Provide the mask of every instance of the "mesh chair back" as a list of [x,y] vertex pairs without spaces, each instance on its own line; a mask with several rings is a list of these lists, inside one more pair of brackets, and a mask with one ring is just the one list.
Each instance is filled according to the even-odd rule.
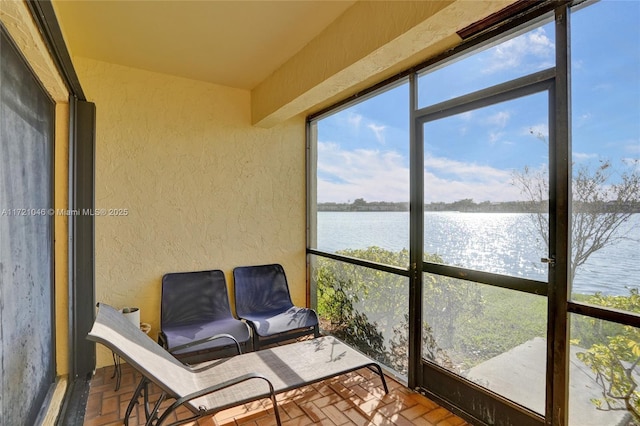
[[272,264],[270,265],[236,267],[233,272],[234,276],[234,285],[236,308],[237,315],[242,318],[248,315],[285,311],[293,306],[290,295],[285,273],[283,267],[278,264]]
[[162,283],[161,314],[161,327],[187,325],[195,322],[216,321],[232,317],[224,273],[220,270],[176,273],[170,273],[163,276]]

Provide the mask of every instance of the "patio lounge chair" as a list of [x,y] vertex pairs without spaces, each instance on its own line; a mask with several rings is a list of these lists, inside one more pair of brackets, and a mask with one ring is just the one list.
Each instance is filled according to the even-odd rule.
[[[140,395],[143,384],[146,380],[157,385],[163,392],[147,417],[147,425],[162,425],[177,408],[184,406],[194,414],[190,418],[177,421],[171,425],[183,424],[228,408],[264,398],[270,398],[273,404],[277,424],[281,425],[275,394],[293,389],[366,367],[379,374],[386,394],[388,390],[380,365],[332,337],[322,337],[212,361],[191,367],[184,365],[127,320],[111,306],[100,303],[96,319],[87,338],[102,344],[120,356],[144,377],[134,395],[135,401]],[[160,413],[160,406],[168,397],[176,401]]]
[[278,264],[236,267],[233,271],[236,311],[237,317],[244,320],[251,326],[253,333],[253,344],[254,350],[259,350],[261,345],[290,339],[313,333],[315,338],[319,336],[318,316],[312,309],[297,307],[292,304],[284,268]]
[[[209,270],[208,271],[169,273],[164,275],[162,281],[161,312],[161,321],[158,342],[166,349],[179,358],[193,362],[241,353],[240,345],[244,345],[246,351],[251,338],[250,329],[245,323],[232,316],[224,273],[220,270]],[[233,352],[228,351],[230,345]]]

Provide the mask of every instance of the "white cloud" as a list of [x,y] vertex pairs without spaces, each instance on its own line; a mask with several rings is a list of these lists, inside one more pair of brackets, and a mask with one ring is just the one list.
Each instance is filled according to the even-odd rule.
[[543,28],[539,28],[531,32],[527,33],[506,41],[493,48],[488,51],[489,57],[488,63],[483,67],[482,72],[490,74],[513,68],[523,67],[523,64],[528,63],[535,64],[535,69],[541,69],[549,67],[553,64],[554,44],[548,36]]
[[398,152],[366,149],[359,149],[351,151],[343,150],[335,143],[318,142],[318,202],[345,202],[359,198],[363,198],[368,201],[386,201],[405,202],[409,200],[409,168],[404,165],[405,160]]
[[492,145],[499,141],[503,137],[505,133],[503,132],[489,132],[489,141]]
[[488,166],[478,165],[474,163],[468,163],[441,157],[428,157],[425,158],[425,168],[431,170],[435,170],[439,172],[466,178],[472,177],[482,181],[492,181],[499,179],[510,178],[510,172]]
[[425,162],[425,202],[450,202],[470,198],[477,202],[490,201],[494,202],[518,200],[522,198],[519,190],[512,183],[512,173],[508,170],[497,169],[492,167],[458,161],[440,157],[426,157]]
[[499,126],[501,128],[505,128],[508,123],[511,116],[511,114],[507,111],[500,111],[487,118],[487,122],[490,124]]
[[518,188],[511,184],[510,176],[505,180],[496,180],[492,182],[482,182],[467,180],[468,181],[442,178],[430,173],[425,173],[425,203],[438,202],[452,202],[464,199],[473,199],[475,203],[486,201],[496,202],[520,200],[522,197]]
[[[505,110],[501,111],[497,111],[491,114],[475,120],[474,125],[482,125],[486,130],[486,137],[489,144],[493,145],[499,142],[503,144],[508,144],[513,143],[503,138],[508,134],[501,130],[507,128],[512,117],[512,112]],[[462,136],[467,135],[469,128],[465,125],[459,125],[459,131]],[[468,121],[469,118],[466,118],[462,121]]]
[[[510,119],[511,115],[508,111],[499,111],[492,115],[487,118],[485,124],[487,124],[494,128],[503,129],[506,127]],[[488,140],[491,145],[495,144],[501,140],[505,134],[505,133],[499,130],[492,129],[488,133]]]
[[464,112],[458,115],[458,117],[464,121],[470,121],[474,116],[475,115],[473,110],[471,111]]
[[543,57],[553,55],[555,47],[553,42],[548,38],[544,29],[539,27],[538,29],[522,36],[528,41],[530,48],[531,53],[536,56]]
[[596,159],[600,156],[598,154],[594,154],[575,152],[575,150],[572,154],[572,156],[573,160],[579,162],[587,161],[592,159]]
[[[326,142],[318,142],[318,202],[348,202],[360,197],[368,201],[384,201],[405,202],[409,200],[409,168],[405,165],[406,159],[396,152],[366,149],[360,149],[349,151],[341,149],[338,144]],[[450,202],[471,197],[476,202],[490,201],[495,202],[523,199],[521,193],[512,183],[512,172],[484,165],[463,162],[441,157],[426,157],[424,177],[425,181],[425,202],[439,201]]]
[[591,122],[593,118],[593,114],[589,112],[581,114],[574,120],[574,126],[577,127],[581,127]]
[[364,136],[364,133],[358,133],[363,127],[372,131],[374,136],[378,143],[384,144],[386,140],[385,137],[385,133],[388,128],[386,125],[377,123],[363,115],[355,112],[347,112],[342,119],[342,123],[348,125],[348,131],[354,131],[362,137]]
[[370,123],[366,126],[373,131],[378,142],[384,144],[385,142],[385,138],[384,131],[387,127],[383,125],[377,125],[373,123]]
[[347,118],[347,122],[352,126],[356,128],[359,128],[363,117],[362,115],[354,113],[350,113]]

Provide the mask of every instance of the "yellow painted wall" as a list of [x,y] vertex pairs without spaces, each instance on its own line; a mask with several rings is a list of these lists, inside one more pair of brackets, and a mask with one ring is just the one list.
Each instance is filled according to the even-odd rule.
[[[57,375],[65,375],[69,373],[69,287],[68,252],[69,248],[68,239],[68,217],[64,215],[56,215],[54,222],[55,241],[54,245],[55,265],[55,290]],[[54,208],[58,211],[69,209],[69,193],[68,188],[69,166],[69,104],[58,102],[56,106],[54,169],[55,188],[54,197]]]
[[[96,103],[96,209],[126,209],[126,215],[97,217],[95,222],[96,238],[96,299],[117,307],[136,306],[141,307],[141,320],[152,325],[152,338],[157,338],[162,275],[169,272],[222,269],[231,285],[233,267],[241,265],[282,263],[287,273],[294,303],[306,305],[305,218],[305,117],[297,117],[269,129],[251,126],[250,93],[246,91],[134,69],[84,58],[74,58],[74,65],[88,100]],[[110,353],[100,349],[98,356],[98,367],[111,363]]]
[[[25,2],[1,0],[0,5],[0,19],[45,89],[56,103],[54,163],[54,188],[55,194],[54,205],[56,209],[68,209],[68,203],[68,92],[31,17]],[[68,340],[68,239],[67,216],[56,216],[54,220],[55,238],[54,250],[55,284],[55,299],[56,375],[65,375],[69,373]]]

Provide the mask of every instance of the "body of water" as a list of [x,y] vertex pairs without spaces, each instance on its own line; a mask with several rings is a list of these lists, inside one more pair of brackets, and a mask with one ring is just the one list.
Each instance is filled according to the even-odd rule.
[[[425,252],[439,255],[445,264],[455,265],[476,270],[543,281],[547,282],[547,266],[539,260],[549,255],[541,239],[536,233],[532,215],[516,213],[484,213],[426,212],[425,217],[424,244]],[[318,249],[331,252],[347,249],[361,249],[373,246],[395,251],[409,247],[409,212],[318,212]],[[640,288],[640,214],[634,214],[618,233],[626,238],[593,253],[585,264],[578,268],[573,286],[574,293],[592,294],[596,292],[615,295],[627,295],[630,288]]]

